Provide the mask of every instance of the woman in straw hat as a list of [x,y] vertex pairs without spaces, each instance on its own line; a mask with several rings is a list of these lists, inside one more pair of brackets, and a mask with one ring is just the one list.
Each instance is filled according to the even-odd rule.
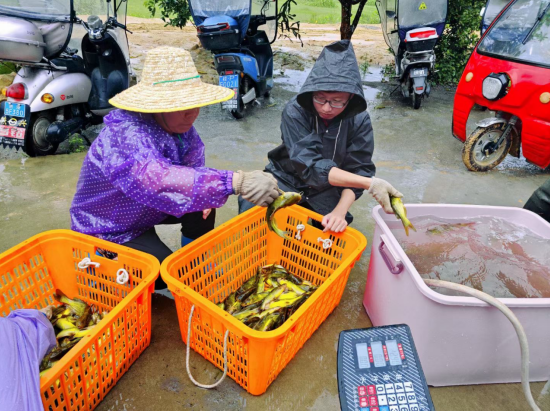
[[[71,209],[71,225],[73,230],[94,236],[152,254],[162,262],[172,252],[156,235],[155,224],[182,224],[182,245],[210,231],[214,226],[215,208],[221,207],[232,194],[241,195],[254,204],[267,207],[278,195],[276,178],[261,171],[244,172],[205,168],[204,146],[193,124],[199,113],[200,107],[225,101],[233,96],[233,90],[202,82],[189,53],[185,50],[168,47],[159,47],[148,52],[143,69],[141,82],[112,98],[109,103],[121,109],[113,111],[104,118],[105,126],[91,147],[84,161]],[[159,277],[156,289],[166,288],[166,284]]]

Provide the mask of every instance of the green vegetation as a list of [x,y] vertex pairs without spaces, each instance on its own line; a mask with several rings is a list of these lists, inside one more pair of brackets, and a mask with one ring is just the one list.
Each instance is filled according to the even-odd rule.
[[13,72],[17,72],[17,68],[15,64],[13,63],[6,62],[2,62],[1,64],[0,62],[0,75],[3,74],[8,74]]
[[69,137],[68,143],[69,145],[68,149],[69,153],[78,153],[85,152],[87,151],[89,147],[85,140],[78,134],[74,134]]
[[[336,0],[296,0],[297,4],[292,6],[292,13],[297,15],[293,21],[299,21],[303,23],[332,24],[339,24],[341,20],[341,12],[340,3]],[[144,0],[128,0],[128,15],[143,18],[149,18],[151,15]],[[373,1],[369,0],[363,11],[360,21],[361,24],[378,24],[379,20],[378,13]],[[161,10],[160,0],[157,9]],[[358,6],[354,6],[353,11],[354,12]],[[157,11],[157,17],[162,17],[160,16]],[[279,1],[279,6],[283,3]]]
[[440,84],[455,84],[459,81],[465,66],[476,43],[479,38],[479,32],[481,19],[479,12],[486,2],[486,0],[468,0],[466,1],[449,1],[449,7],[446,28],[435,49],[436,55],[436,70],[439,71],[435,73],[434,80]]

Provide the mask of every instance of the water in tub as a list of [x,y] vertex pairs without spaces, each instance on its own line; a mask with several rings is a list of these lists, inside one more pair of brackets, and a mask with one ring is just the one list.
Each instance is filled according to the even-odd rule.
[[[497,298],[550,298],[550,239],[541,237],[525,227],[516,225],[502,219],[493,217],[481,217],[465,220],[449,220],[431,216],[422,216],[410,220],[418,230],[407,237],[400,222],[389,222],[390,229],[419,273],[424,278],[439,279],[466,285],[485,292]],[[436,289],[440,293],[450,295],[463,295],[450,290]]]

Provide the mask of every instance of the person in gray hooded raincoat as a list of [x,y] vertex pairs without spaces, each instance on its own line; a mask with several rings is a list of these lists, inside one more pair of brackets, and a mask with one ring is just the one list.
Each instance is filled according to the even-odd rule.
[[[373,131],[362,87],[362,81],[353,47],[347,39],[330,44],[323,49],[298,95],[289,101],[283,111],[281,124],[282,144],[268,153],[269,162],[265,171],[272,173],[278,181],[279,188],[284,191],[303,192],[301,205],[323,215],[322,227],[325,231],[342,232],[353,219],[348,211],[351,206],[363,193],[365,189],[378,201],[387,213],[392,213],[389,196],[402,197],[401,193],[385,181],[374,177],[376,169],[371,159],[374,148]],[[254,206],[250,203],[239,197],[239,211],[243,212]]]

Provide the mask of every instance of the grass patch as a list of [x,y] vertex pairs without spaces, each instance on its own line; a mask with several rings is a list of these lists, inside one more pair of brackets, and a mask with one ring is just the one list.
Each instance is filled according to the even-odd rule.
[[[299,21],[305,23],[328,24],[336,24],[340,23],[341,13],[340,3],[336,0],[297,0],[297,5],[292,7],[292,13],[296,15],[295,21]],[[132,0],[128,2],[128,15],[143,18],[150,18],[151,16],[143,0]],[[380,22],[377,10],[373,2],[365,5],[360,21],[361,24],[377,24]],[[353,11],[355,12],[358,6],[354,6]],[[160,15],[157,11],[157,17]]]
[[3,74],[9,74],[13,72],[17,72],[17,68],[15,64],[14,63],[6,62],[1,62],[0,65],[0,75]]
[[68,149],[69,153],[79,153],[88,151],[89,146],[88,145],[84,139],[78,134],[74,134],[69,137],[68,144]]

